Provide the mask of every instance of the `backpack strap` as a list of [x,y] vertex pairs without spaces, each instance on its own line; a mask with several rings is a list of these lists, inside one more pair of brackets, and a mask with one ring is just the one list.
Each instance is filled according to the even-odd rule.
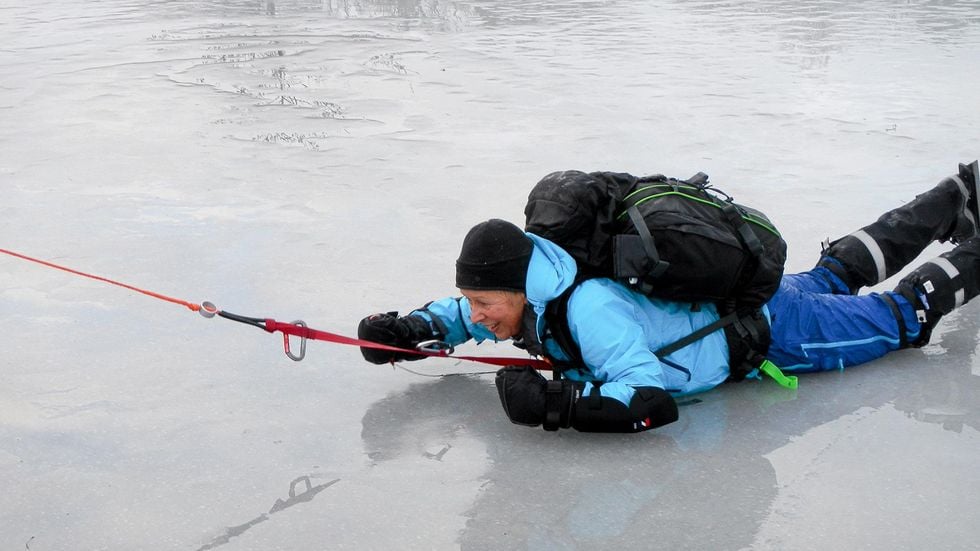
[[701,339],[714,332],[734,323],[738,320],[739,316],[738,312],[733,312],[707,325],[702,327],[679,339],[654,351],[654,353],[658,358],[662,358],[687,346]]
[[545,316],[548,329],[552,337],[569,358],[568,362],[553,362],[554,366],[553,373],[554,378],[560,378],[561,373],[573,367],[585,366],[580,348],[574,340],[571,335],[567,317],[568,303],[572,293],[584,279],[580,280],[576,278],[572,285],[556,298],[546,305]]
[[[755,343],[762,340],[753,325],[747,321],[758,318],[765,319],[757,309],[749,313],[733,311],[704,326],[680,338],[653,351],[654,355],[660,360],[696,342],[721,329],[726,329],[725,336],[731,350],[730,335]],[[568,356],[570,361],[563,365],[556,365],[554,372],[556,376],[573,366],[585,366],[585,361],[582,356],[582,350],[572,337],[572,332],[568,325],[568,302],[576,288],[583,282],[578,280],[545,307],[545,316],[551,336]],[[734,364],[737,358],[731,358],[730,363]],[[735,331],[726,331],[730,327],[735,327]],[[765,342],[767,349],[769,342]],[[666,363],[674,365],[671,361]]]
[[[744,366],[762,361],[768,348],[768,333],[768,324],[759,309],[754,309],[748,312],[733,311],[677,340],[661,347],[653,352],[659,360],[680,371],[690,374],[688,369],[674,362],[664,359],[670,354],[688,346],[719,330],[724,330],[730,353],[729,364],[732,380],[742,380],[749,371],[742,372]],[[555,362],[553,373],[556,378],[560,377],[561,372],[574,367],[585,367],[585,362],[580,348],[571,335],[568,323],[568,303],[572,293],[584,279],[576,281],[558,297],[547,304],[545,314],[548,327],[552,337],[569,358],[569,362]]]
[[760,240],[751,229],[748,224],[742,216],[739,208],[733,203],[729,202],[725,202],[722,211],[730,224],[737,232],[744,245],[746,246],[753,256],[757,258],[763,255],[765,250]]
[[646,256],[647,266],[653,265],[646,272],[642,281],[639,281],[641,290],[646,294],[652,290],[652,286],[648,281],[657,278],[663,275],[670,266],[670,262],[661,259],[656,247],[654,239],[645,220],[637,207],[634,205],[627,209],[627,213],[641,241]]
[[[744,379],[764,362],[771,342],[771,329],[768,321],[760,308],[737,311],[737,319],[732,323],[724,327],[725,335],[729,350],[729,380],[739,381]],[[725,304],[718,307],[724,309]]]

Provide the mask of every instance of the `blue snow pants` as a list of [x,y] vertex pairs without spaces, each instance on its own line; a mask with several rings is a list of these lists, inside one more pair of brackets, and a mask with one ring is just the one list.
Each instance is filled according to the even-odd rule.
[[[784,371],[799,372],[841,369],[873,360],[900,348],[899,327],[890,307],[880,294],[850,295],[844,282],[825,267],[817,267],[807,272],[783,276],[779,289],[768,303],[771,319],[772,342],[767,357]],[[887,292],[899,307],[905,322],[908,341],[914,341],[921,329],[913,308],[906,299],[897,293]]]

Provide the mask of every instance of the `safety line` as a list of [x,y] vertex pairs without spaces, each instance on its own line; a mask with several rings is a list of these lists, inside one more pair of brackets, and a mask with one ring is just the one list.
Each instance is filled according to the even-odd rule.
[[148,296],[184,306],[195,312],[200,312],[201,305],[160,294],[110,279],[76,270],[57,264],[35,258],[5,249],[0,249],[0,252],[5,254],[77,275],[100,281],[135,291]]
[[[549,370],[553,368],[547,361],[531,358],[522,358],[454,355],[445,351],[437,352],[401,348],[311,328],[301,321],[289,323],[280,322],[270,318],[251,318],[221,311],[211,303],[198,304],[154,292],[107,278],[87,273],[54,263],[42,260],[9,250],[0,248],[1,253],[73,274],[125,288],[148,296],[183,306],[208,318],[218,316],[258,327],[270,333],[281,332],[284,338],[284,349],[287,356],[296,361],[301,360],[305,353],[305,339],[318,340],[335,343],[433,357],[451,358],[500,366],[516,365],[532,367],[539,370]],[[289,335],[300,337],[304,346],[298,357],[290,353]]]

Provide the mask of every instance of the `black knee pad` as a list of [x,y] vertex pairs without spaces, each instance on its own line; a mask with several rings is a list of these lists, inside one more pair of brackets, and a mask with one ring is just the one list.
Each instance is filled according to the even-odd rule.
[[[861,230],[855,234],[845,236],[822,247],[822,257],[817,265],[828,269],[840,278],[848,287],[851,294],[856,294],[861,287],[874,285],[887,276],[886,268],[880,254],[873,254],[871,250],[881,251],[872,238]],[[870,240],[872,246],[867,245],[863,240]],[[862,235],[860,239],[856,234]]]

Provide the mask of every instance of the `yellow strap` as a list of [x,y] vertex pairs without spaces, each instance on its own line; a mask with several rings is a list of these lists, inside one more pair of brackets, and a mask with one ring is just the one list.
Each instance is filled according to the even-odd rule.
[[781,386],[791,389],[798,389],[798,380],[796,376],[787,376],[774,364],[770,360],[765,360],[759,367],[760,371],[766,374],[776,381]]

